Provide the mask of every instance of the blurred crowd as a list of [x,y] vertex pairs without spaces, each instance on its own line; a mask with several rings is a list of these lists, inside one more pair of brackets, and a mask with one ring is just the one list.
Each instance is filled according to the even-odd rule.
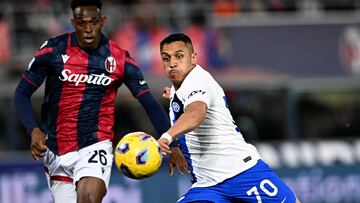
[[[103,0],[103,13],[107,18],[107,22],[104,32],[122,47],[130,51],[133,57],[139,64],[145,74],[156,76],[162,75],[159,52],[159,43],[161,39],[171,32],[186,32],[194,42],[195,49],[199,54],[198,63],[209,69],[222,73],[232,68],[230,48],[234,43],[228,40],[226,29],[221,29],[212,22],[229,19],[239,19],[244,15],[254,15],[266,18],[270,15],[257,15],[261,14],[292,14],[296,15],[319,14],[326,12],[338,12],[343,13],[360,11],[360,0],[180,0]],[[326,93],[309,95],[299,93],[294,99],[290,87],[276,87],[271,91],[266,84],[260,88],[239,88],[238,86],[225,90],[228,97],[235,121],[249,140],[278,140],[292,138],[315,138],[356,136],[360,133],[359,104],[360,96],[358,88],[337,93],[330,92]],[[11,104],[12,88],[8,84],[15,84],[35,52],[47,38],[72,31],[70,20],[72,18],[69,6],[70,0],[0,0],[0,93],[0,149],[28,149],[29,140],[12,111]],[[123,134],[139,127],[143,122],[139,122],[143,117],[135,103],[125,99],[116,106],[122,110],[117,114],[116,127],[115,131],[119,134]],[[41,109],[41,97],[34,97],[34,105],[36,110]],[[235,82],[239,80],[236,74],[232,74]],[[152,126],[142,126],[142,129],[150,129]],[[222,81],[231,82],[229,76]],[[34,113],[40,116],[40,111]]]
[[[227,54],[226,37],[210,24],[214,18],[229,18],[247,13],[272,12],[289,12],[316,11],[320,12],[329,11],[357,10],[360,6],[359,0],[191,0],[173,0],[169,1],[161,0],[105,0],[104,4],[103,13],[109,18],[105,30],[106,34],[132,53],[134,58],[139,62],[144,71],[156,75],[161,74],[157,52],[152,50],[158,50],[158,41],[170,32],[179,31],[185,32],[190,35],[195,42],[197,52],[201,53],[200,58],[200,63],[209,68],[222,69],[230,66]],[[47,38],[72,30],[70,23],[71,15],[68,2],[61,0],[29,0],[25,1],[15,0],[0,0],[0,36],[2,40],[0,44],[0,66],[8,67],[7,72],[16,76],[23,70],[23,66],[30,60],[33,53]]]

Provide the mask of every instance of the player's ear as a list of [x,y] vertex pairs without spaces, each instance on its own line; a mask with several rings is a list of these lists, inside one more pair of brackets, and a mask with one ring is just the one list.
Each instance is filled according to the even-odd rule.
[[107,20],[107,17],[105,16],[101,16],[101,22],[103,27],[106,22]]
[[197,53],[195,52],[194,51],[191,55],[191,63],[192,65],[196,65],[197,63]]
[[75,29],[75,21],[72,17],[71,22],[71,24],[74,29]]

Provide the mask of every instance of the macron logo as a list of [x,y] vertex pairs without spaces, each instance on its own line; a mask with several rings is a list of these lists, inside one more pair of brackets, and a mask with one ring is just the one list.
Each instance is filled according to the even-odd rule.
[[63,63],[66,64],[66,63],[70,57],[71,56],[69,56],[65,54],[65,56],[63,53],[62,57]]

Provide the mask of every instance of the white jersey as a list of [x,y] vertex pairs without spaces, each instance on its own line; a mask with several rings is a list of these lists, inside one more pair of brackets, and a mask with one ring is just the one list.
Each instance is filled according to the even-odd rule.
[[201,101],[207,104],[208,111],[204,120],[199,127],[177,139],[188,162],[193,176],[193,183],[192,187],[206,187],[214,185],[234,176],[254,166],[261,157],[254,146],[245,142],[243,137],[238,128],[235,124],[228,108],[224,92],[220,86],[208,72],[198,65],[187,75],[177,92],[172,85],[171,91],[170,108],[169,114],[173,125],[185,110],[187,105],[195,101]]

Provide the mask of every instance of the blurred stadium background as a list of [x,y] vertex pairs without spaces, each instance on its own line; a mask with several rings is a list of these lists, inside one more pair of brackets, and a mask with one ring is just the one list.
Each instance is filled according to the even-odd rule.
[[[159,41],[170,32],[185,32],[192,37],[202,65],[212,72],[225,89],[234,118],[243,133],[246,140],[256,145],[261,155],[293,189],[304,203],[345,203],[360,202],[360,11],[360,0],[151,0],[104,0],[103,14],[109,18],[104,32],[130,51],[141,67],[153,92],[167,109],[167,102],[161,98],[162,88],[170,83],[163,77],[159,54]],[[11,100],[16,85],[33,54],[47,38],[72,30],[70,25],[71,13],[68,0],[0,0],[0,195],[0,203],[50,203],[51,199],[41,164],[32,160],[29,150],[30,141],[14,112]],[[156,175],[143,181],[132,181],[119,174],[114,167],[111,183],[105,203],[129,202],[134,203],[164,203],[175,202],[189,186],[189,177],[168,177],[167,167],[165,163]],[[130,131],[144,131],[151,134],[155,133],[144,112],[123,86],[119,91],[117,102],[116,127],[117,140]],[[32,98],[35,112],[39,117],[43,91],[42,87]]]

